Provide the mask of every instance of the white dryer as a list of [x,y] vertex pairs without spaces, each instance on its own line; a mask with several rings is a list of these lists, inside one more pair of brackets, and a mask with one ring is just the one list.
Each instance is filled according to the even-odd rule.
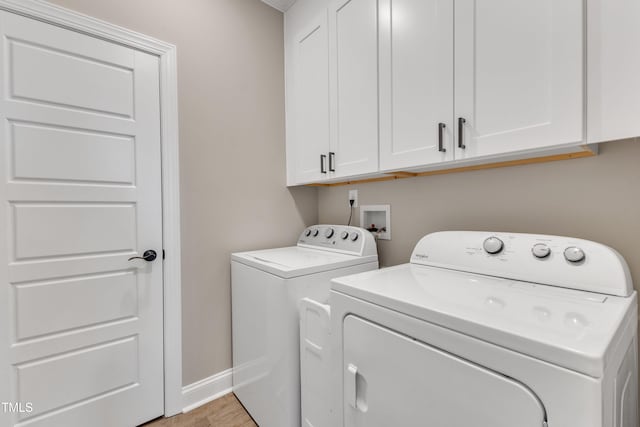
[[410,264],[334,279],[330,299],[334,352],[334,414],[330,426],[358,427],[419,426],[455,427],[638,427],[637,374],[637,299],[625,260],[611,248],[589,241],[563,237],[505,233],[465,232],[441,232],[426,236],[415,246]]
[[362,228],[333,225],[317,225],[306,229],[300,236],[296,246],[231,254],[232,290],[233,389],[233,391],[260,427],[300,427],[300,395],[299,326],[298,308],[300,300],[306,296],[318,301],[325,301],[329,298],[330,280],[336,277],[377,269],[378,263],[376,244],[372,234]]

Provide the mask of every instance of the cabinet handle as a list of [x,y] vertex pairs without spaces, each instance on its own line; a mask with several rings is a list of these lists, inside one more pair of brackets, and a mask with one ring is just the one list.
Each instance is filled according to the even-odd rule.
[[464,126],[467,120],[461,117],[458,120],[458,147],[462,149],[466,149],[466,145],[464,143]]
[[329,152],[329,171],[331,172],[335,172],[335,153],[333,152]]
[[444,134],[444,130],[447,126],[443,123],[439,123],[438,128],[439,131],[438,136],[439,146],[438,150],[443,153],[447,151],[444,147],[444,140],[443,142]]
[[325,164],[326,162],[326,155],[322,154],[320,156],[320,169],[321,173],[325,174],[327,173]]

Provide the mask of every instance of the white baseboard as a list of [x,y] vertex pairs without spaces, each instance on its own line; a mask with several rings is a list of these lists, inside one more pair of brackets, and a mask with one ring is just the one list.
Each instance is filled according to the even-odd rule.
[[232,392],[232,369],[228,369],[212,376],[188,385],[182,388],[183,402],[183,413],[188,412],[229,393]]

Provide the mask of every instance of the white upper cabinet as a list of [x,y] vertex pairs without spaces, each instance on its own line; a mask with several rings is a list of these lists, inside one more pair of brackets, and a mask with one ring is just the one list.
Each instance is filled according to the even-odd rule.
[[297,0],[285,14],[285,48],[287,131],[287,176],[289,185],[378,177],[395,172],[418,172],[556,155],[566,156],[592,150],[587,144],[640,136],[640,1],[630,0]]
[[455,91],[456,159],[503,154],[511,152],[583,142],[584,88],[584,11],[583,0],[455,0]]
[[378,9],[376,0],[337,0],[329,4],[329,53],[330,75],[330,110],[331,150],[329,154],[329,171],[332,177],[342,177],[375,172],[378,170],[378,25]]
[[588,99],[587,106],[587,138],[589,143],[608,141],[640,136],[640,2],[636,0],[587,0],[587,77],[588,81],[587,88]]
[[454,13],[452,0],[379,0],[380,6],[379,30],[380,34],[380,170],[396,170],[452,160],[454,155],[453,142],[454,48]]
[[291,126],[289,135],[293,138],[289,153],[294,158],[294,179],[296,183],[316,182],[323,179],[327,176],[329,144],[329,86],[328,53],[328,38],[326,13],[322,13],[320,17],[314,20],[302,31],[295,36],[293,58],[293,92],[289,98],[288,118]]

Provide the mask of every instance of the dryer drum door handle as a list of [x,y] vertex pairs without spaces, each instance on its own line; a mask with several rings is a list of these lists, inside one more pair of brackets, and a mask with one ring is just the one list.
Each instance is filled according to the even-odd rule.
[[349,364],[347,368],[346,376],[345,381],[345,398],[348,404],[352,407],[357,409],[357,381],[358,369],[355,365]]
[[358,367],[350,363],[347,367],[345,382],[345,399],[350,406],[362,412],[367,412],[368,408],[366,400],[366,381],[362,375],[358,371]]

